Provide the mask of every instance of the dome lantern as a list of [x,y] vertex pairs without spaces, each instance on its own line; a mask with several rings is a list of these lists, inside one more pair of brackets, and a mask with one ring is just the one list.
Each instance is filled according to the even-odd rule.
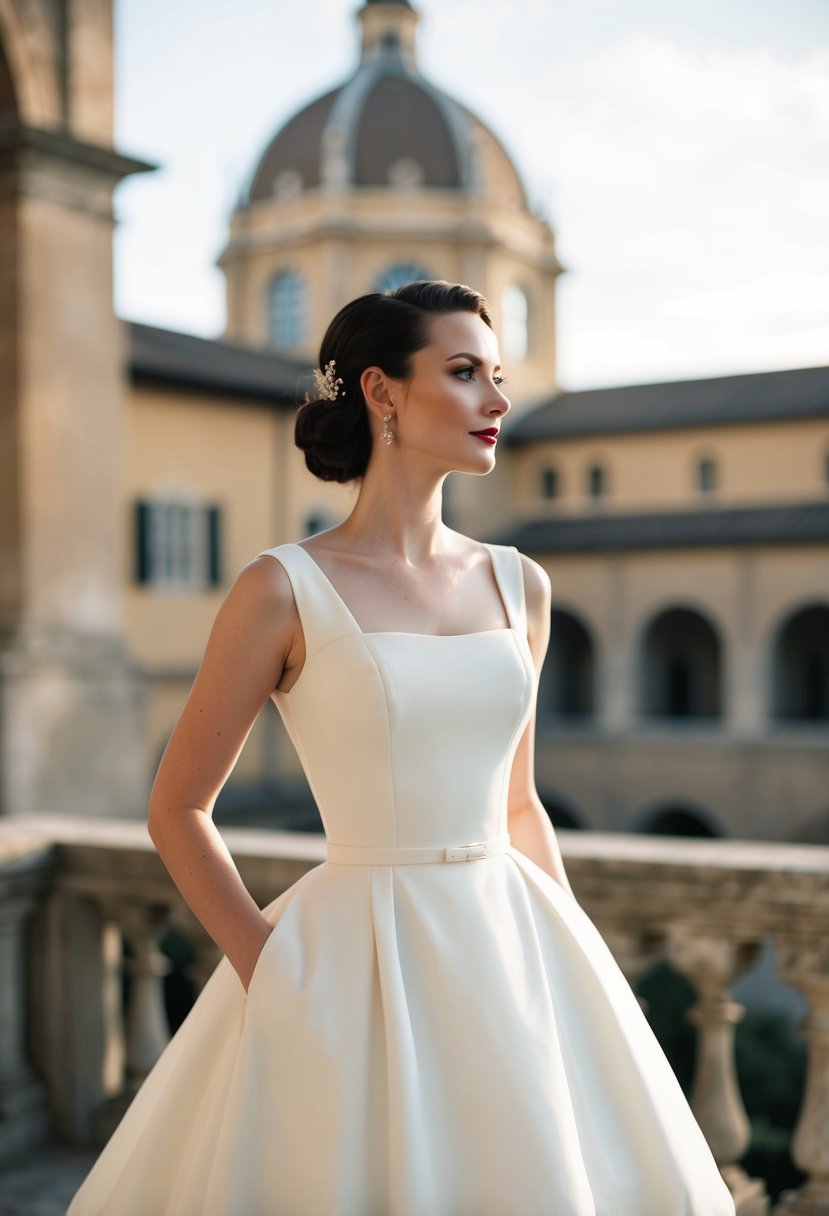
[[415,38],[420,14],[405,0],[368,0],[358,14],[362,29],[362,40],[361,63],[370,64],[382,58],[399,58],[408,68],[414,68],[416,63],[416,53]]
[[502,327],[509,355],[513,403],[535,400],[555,382],[554,283],[561,270],[550,225],[530,208],[519,171],[493,131],[472,111],[427,78],[416,58],[416,40],[421,14],[409,0],[362,0],[355,14],[362,36],[360,58],[345,80],[297,110],[278,130],[258,160],[232,217],[229,241],[218,262],[227,277],[228,339],[268,344],[292,358],[316,358],[316,344],[333,314],[349,299],[371,291],[386,291],[417,279],[437,278],[472,284],[489,298],[497,326]]

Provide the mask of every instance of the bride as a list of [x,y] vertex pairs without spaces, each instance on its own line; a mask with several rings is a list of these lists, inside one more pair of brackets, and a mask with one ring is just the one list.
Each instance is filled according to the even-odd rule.
[[[442,523],[441,493],[449,472],[490,473],[508,403],[491,317],[482,296],[460,284],[421,282],[354,300],[335,316],[322,342],[315,395],[299,408],[295,435],[311,474],[329,481],[360,481],[356,504],[344,522],[320,535],[264,551],[241,570],[217,615],[195,683],[160,764],[148,807],[151,836],[182,895],[226,956],[149,1077],[69,1210],[69,1216],[658,1216],[733,1216],[734,1205],[667,1061],[604,942],[573,896],[553,829],[534,786],[533,755],[535,694],[549,635],[551,581],[540,566],[514,549],[460,535]],[[327,858],[260,912],[210,816],[259,710],[272,697],[303,762],[327,832]]]

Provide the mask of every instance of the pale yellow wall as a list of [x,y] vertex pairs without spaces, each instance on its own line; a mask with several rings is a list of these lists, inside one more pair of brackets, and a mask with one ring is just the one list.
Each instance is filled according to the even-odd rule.
[[[126,585],[127,633],[133,653],[141,660],[160,664],[194,662],[201,652],[213,616],[233,574],[261,548],[269,545],[274,521],[276,455],[273,411],[261,406],[135,387],[129,395],[127,414],[127,451],[124,481],[124,529],[127,564],[123,574]],[[203,596],[160,593],[133,583],[132,506],[137,499],[158,496],[171,489],[192,492],[198,500],[222,507],[222,561],[225,586]]]
[[[129,393],[126,414],[127,440],[122,513],[126,633],[130,650],[147,668],[150,681],[148,763],[155,763],[183,704],[202,655],[215,614],[238,570],[261,549],[273,544],[278,465],[276,411],[264,406],[135,386]],[[172,490],[190,492],[196,500],[221,506],[223,586],[208,591],[176,594],[136,584],[133,577],[134,547],[133,503]],[[237,765],[236,778],[255,777],[263,767],[266,741],[256,727]]]
[[[609,511],[698,506],[703,503],[730,505],[767,504],[825,497],[829,493],[823,465],[829,446],[829,419],[818,419],[585,438],[564,438],[515,450],[510,456],[517,466],[515,507],[522,514],[535,514],[546,509],[580,513],[592,506],[586,487],[587,468],[596,460],[607,470],[608,490],[601,507]],[[718,467],[718,488],[711,494],[701,494],[696,488],[696,461],[702,457],[713,457]],[[541,470],[552,465],[558,469],[560,496],[553,502],[542,499],[540,491]]]

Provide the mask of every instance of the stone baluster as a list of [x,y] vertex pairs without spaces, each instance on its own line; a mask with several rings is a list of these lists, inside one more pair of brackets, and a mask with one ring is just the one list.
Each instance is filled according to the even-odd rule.
[[50,1128],[43,1086],[34,1075],[27,1059],[25,1036],[25,1009],[28,987],[25,960],[25,934],[27,923],[35,907],[35,898],[24,891],[9,893],[6,882],[0,881],[0,1159],[9,1159],[22,1150],[43,1142]]
[[783,940],[776,943],[781,978],[799,991],[809,1001],[809,1012],[802,1028],[809,1046],[808,1068],[804,1098],[792,1144],[792,1156],[797,1165],[808,1174],[807,1181],[799,1189],[785,1193],[775,1211],[780,1216],[829,1216],[829,947],[824,936],[823,942],[798,942]]
[[167,908],[133,905],[119,911],[118,922],[131,948],[131,956],[125,959],[125,969],[131,980],[131,991],[125,1018],[126,1046],[126,1084],[128,1091],[136,1091],[159,1057],[170,1038],[164,1000],[163,979],[169,968],[168,962],[158,949],[157,942],[167,918]]
[[130,955],[123,960],[124,971],[131,981],[124,1023],[125,1055],[124,1090],[106,1103],[97,1124],[98,1137],[105,1139],[111,1132],[168,1042],[170,1037],[164,1002],[163,979],[169,964],[157,947],[157,942],[168,915],[167,907],[148,904],[125,904],[109,899],[103,902],[104,915],[117,925],[130,947]]
[[697,1032],[695,1071],[690,1105],[734,1199],[737,1216],[767,1216],[769,1201],[763,1180],[751,1179],[737,1163],[750,1142],[750,1126],[739,1089],[734,1058],[734,1030],[745,1009],[730,999],[729,984],[756,961],[760,951],[760,944],[733,941],[726,937],[698,935],[689,927],[675,930],[670,936],[669,955],[671,964],[694,984],[699,998],[687,1015]]

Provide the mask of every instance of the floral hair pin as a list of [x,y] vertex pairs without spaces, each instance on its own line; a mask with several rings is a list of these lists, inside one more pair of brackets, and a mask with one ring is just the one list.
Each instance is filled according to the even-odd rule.
[[[318,368],[313,369],[313,376],[317,400],[336,400],[338,396],[344,396],[346,390],[338,391],[339,387],[343,385],[343,379],[335,376],[335,360],[331,359],[326,365],[323,372]],[[306,393],[306,401],[312,399]]]

